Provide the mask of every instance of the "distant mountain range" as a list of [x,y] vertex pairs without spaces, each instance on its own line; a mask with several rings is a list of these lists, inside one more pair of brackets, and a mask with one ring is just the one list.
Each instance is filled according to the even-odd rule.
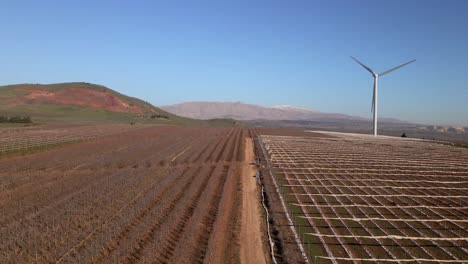
[[[174,114],[186,117],[198,119],[229,118],[240,120],[286,120],[309,121],[342,122],[356,121],[363,122],[371,120],[366,118],[336,113],[326,113],[314,110],[286,105],[268,107],[238,102],[186,102],[179,104],[160,106],[161,109]],[[380,121],[390,123],[406,123],[396,119],[383,118]]]
[[448,132],[455,133],[464,133],[468,132],[468,128],[467,127],[459,126],[438,126],[432,125],[430,126],[423,126],[417,127],[421,130],[436,132],[440,132],[444,133]]

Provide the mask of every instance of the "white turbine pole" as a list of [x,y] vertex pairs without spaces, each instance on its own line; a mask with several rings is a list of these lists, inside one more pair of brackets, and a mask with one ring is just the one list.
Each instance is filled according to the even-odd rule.
[[376,73],[370,68],[351,56],[352,59],[354,60],[372,74],[372,75],[374,79],[374,85],[372,102],[372,106],[371,110],[373,111],[373,132],[374,136],[378,135],[377,131],[378,115],[378,80],[379,76],[382,76],[402,67],[415,61],[416,60],[413,60],[398,66],[385,71],[379,74]]
[[374,136],[377,136],[378,116],[378,75],[377,73],[374,77],[374,96],[373,101],[374,99],[373,117],[373,121],[374,127],[373,125]]

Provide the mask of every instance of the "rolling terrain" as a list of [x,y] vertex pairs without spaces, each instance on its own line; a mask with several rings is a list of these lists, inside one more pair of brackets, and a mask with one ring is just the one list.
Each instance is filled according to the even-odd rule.
[[235,125],[236,121],[232,120],[221,119],[200,121],[171,114],[142,100],[124,95],[102,85],[80,82],[75,83],[41,84],[21,84],[0,86],[0,116],[30,116],[34,121],[42,123],[88,123],[93,122],[116,123],[151,123],[174,124],[205,125]]
[[[309,132],[310,124],[327,130],[365,132],[368,121],[340,116],[339,121],[282,120],[289,116],[324,116],[321,112],[285,106],[263,110],[249,106],[250,116],[269,115],[270,120],[253,120],[249,124],[296,127],[301,129],[246,127],[232,119],[196,120],[169,113],[140,100],[122,95],[105,87],[83,83],[70,83],[53,85],[20,85],[0,87],[1,110],[7,114],[29,115],[45,124],[24,127],[19,125],[0,128],[0,263],[333,263],[366,261],[452,263],[467,262],[467,207],[466,201],[468,150],[433,141],[381,136],[377,138],[364,135],[327,132]],[[465,129],[403,124],[426,133],[466,133]],[[389,122],[381,127],[387,133],[399,135],[402,124]],[[220,109],[220,117],[243,119],[247,112],[224,116]],[[213,103],[211,111],[220,106]]]

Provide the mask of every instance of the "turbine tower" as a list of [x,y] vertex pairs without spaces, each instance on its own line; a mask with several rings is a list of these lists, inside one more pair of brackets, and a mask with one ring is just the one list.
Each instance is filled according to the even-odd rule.
[[374,79],[374,86],[373,91],[372,106],[371,110],[373,113],[373,132],[374,136],[377,136],[377,129],[378,107],[378,80],[379,76],[382,76],[398,69],[402,67],[415,61],[417,60],[412,60],[403,64],[385,71],[378,74],[376,73],[370,68],[359,61],[355,58],[351,56],[351,58],[371,73]]

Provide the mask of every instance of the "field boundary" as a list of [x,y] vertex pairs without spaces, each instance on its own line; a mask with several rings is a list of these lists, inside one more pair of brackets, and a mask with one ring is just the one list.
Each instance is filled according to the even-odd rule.
[[306,263],[310,263],[308,258],[303,247],[298,234],[295,229],[294,226],[293,222],[289,214],[283,198],[281,194],[277,183],[273,173],[271,169],[271,165],[264,146],[262,141],[260,137],[257,138],[263,154],[266,161],[268,170],[273,181],[274,186],[277,193],[280,199],[281,203],[282,206],[289,224],[290,228],[293,233],[295,240],[296,243],[300,250],[301,254],[303,258]]
[[271,234],[270,230],[269,215],[268,209],[265,202],[265,197],[264,192],[265,194],[264,186],[261,181],[259,177],[257,177],[256,176],[258,185],[261,187],[261,200],[262,206],[265,212],[266,216],[266,220],[265,220],[267,227],[267,234],[269,242],[270,253],[273,263],[277,264],[277,263],[274,252],[274,243]]

